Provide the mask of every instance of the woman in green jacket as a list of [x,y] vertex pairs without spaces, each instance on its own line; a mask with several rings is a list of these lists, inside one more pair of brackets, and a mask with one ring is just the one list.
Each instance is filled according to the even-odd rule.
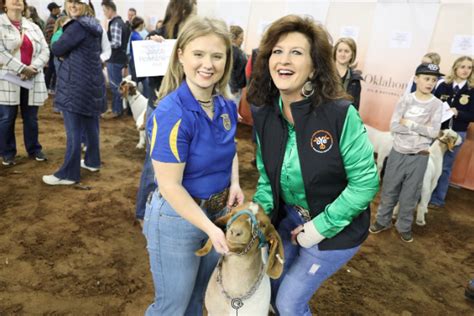
[[358,113],[343,90],[332,59],[332,49],[327,32],[309,18],[290,15],[278,20],[271,25],[263,37],[249,90],[249,102],[260,106],[254,117],[258,143],[257,164],[260,175],[254,200],[270,215],[282,238],[285,252],[285,262],[282,277],[272,284],[272,303],[280,315],[311,315],[308,303],[313,294],[325,280],[351,259],[367,236],[370,217],[369,204],[378,190],[378,177],[373,155],[373,149]]

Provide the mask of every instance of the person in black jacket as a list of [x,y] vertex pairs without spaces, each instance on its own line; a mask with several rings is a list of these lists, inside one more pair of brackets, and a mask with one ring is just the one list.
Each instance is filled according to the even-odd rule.
[[[97,20],[89,14],[88,6],[84,0],[69,0],[66,4],[68,13],[72,19],[63,26],[63,33],[57,42],[52,45],[52,53],[62,60],[58,72],[57,90],[55,100],[55,107],[62,111],[67,137],[67,141],[65,157],[63,165],[52,175],[43,176],[43,182],[50,185],[70,185],[80,181],[80,167],[93,171],[98,171],[100,167],[99,134],[99,116],[104,110],[106,106],[105,79],[102,72],[102,63],[100,58],[101,50],[102,28]],[[85,159],[81,162],[81,136],[84,131],[88,140]]]
[[239,26],[235,25],[231,25],[230,30],[232,41],[232,47],[233,65],[230,82],[230,86],[231,92],[235,97],[238,106],[241,94],[241,91],[246,85],[245,68],[247,63],[247,59],[244,52],[240,48],[244,39],[244,34],[243,29]]
[[355,63],[357,52],[357,47],[355,41],[351,38],[344,37],[338,40],[334,46],[333,54],[333,58],[335,62],[338,73],[341,79],[342,84],[345,90],[353,99],[352,103],[356,109],[359,109],[360,102],[361,86],[362,74],[359,70],[355,70],[357,63]]
[[112,53],[107,63],[107,69],[111,91],[113,96],[112,103],[112,107],[113,117],[118,117],[122,115],[123,111],[123,107],[121,97],[119,91],[119,86],[122,80],[122,70],[127,67],[128,59],[126,52],[127,50],[127,46],[130,34],[129,29],[125,24],[121,17],[117,15],[115,2],[108,0],[103,0],[102,6],[105,17],[109,20],[107,35],[112,49]]
[[[473,65],[472,57],[467,56],[461,56],[454,61],[450,74],[446,77],[445,81],[440,83],[434,94],[442,101],[448,103],[454,115],[450,120],[446,121],[442,124],[441,129],[451,128],[456,131],[463,141],[466,139],[467,129],[470,123],[474,121],[474,76],[472,71]],[[446,151],[443,160],[443,170],[441,176],[439,177],[437,186],[431,195],[430,206],[433,208],[444,206],[447,193],[453,165],[461,146],[461,145],[455,147],[453,151]]]
[[311,315],[308,303],[314,293],[322,283],[355,255],[368,235],[370,215],[369,204],[378,190],[378,175],[373,156],[373,149],[357,110],[346,100],[349,96],[343,91],[332,58],[332,47],[329,41],[329,34],[311,19],[290,14],[279,19],[270,26],[262,38],[249,89],[248,101],[260,107],[254,115],[254,123],[257,134],[257,166],[260,176],[253,200],[270,216],[282,239],[285,257],[284,268],[281,278],[272,282],[272,302],[279,315]]

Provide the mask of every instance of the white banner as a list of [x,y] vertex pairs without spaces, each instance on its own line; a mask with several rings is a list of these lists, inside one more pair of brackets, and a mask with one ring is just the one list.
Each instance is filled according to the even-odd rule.
[[168,67],[169,62],[176,40],[166,40],[163,42],[159,43],[152,40],[145,40],[141,41],[132,41],[134,62],[136,71],[137,77],[143,77],[164,76]]

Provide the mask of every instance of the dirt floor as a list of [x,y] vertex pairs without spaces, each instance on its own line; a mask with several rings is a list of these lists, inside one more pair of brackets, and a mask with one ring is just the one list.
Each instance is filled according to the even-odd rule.
[[[23,145],[21,120],[17,120],[18,164],[13,167],[0,167],[0,315],[141,315],[153,298],[153,288],[144,239],[139,228],[134,222],[134,203],[145,151],[134,149],[139,136],[130,117],[101,121],[101,150],[103,167],[99,173],[82,172],[81,186],[53,187],[42,184],[41,176],[55,171],[63,161],[66,139],[61,116],[52,112],[51,102],[40,110],[40,140],[49,159],[45,164],[26,158]],[[414,227],[414,242],[410,244],[403,243],[394,230],[369,237],[358,254],[342,269],[325,283],[311,300],[315,315],[474,315],[474,305],[463,298],[463,291],[468,279],[474,277],[474,192],[461,189],[450,189],[446,208],[429,212],[426,227]],[[251,197],[257,178],[256,170],[250,163],[252,156],[249,127],[240,126],[238,135],[241,176],[241,184],[247,196]],[[378,199],[371,205],[375,210]]]

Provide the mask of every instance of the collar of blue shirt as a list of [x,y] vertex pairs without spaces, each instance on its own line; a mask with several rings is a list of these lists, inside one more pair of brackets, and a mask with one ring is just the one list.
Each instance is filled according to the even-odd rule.
[[[177,93],[184,108],[191,111],[197,112],[201,112],[202,110],[201,106],[193,95],[185,79],[177,90]],[[215,113],[221,112],[223,106],[221,96],[213,96],[214,105]]]
[[466,84],[467,80],[465,80],[463,81],[459,83],[458,83],[454,81],[453,82],[453,86],[452,84],[453,90],[457,85],[459,88],[460,91],[464,86]]

